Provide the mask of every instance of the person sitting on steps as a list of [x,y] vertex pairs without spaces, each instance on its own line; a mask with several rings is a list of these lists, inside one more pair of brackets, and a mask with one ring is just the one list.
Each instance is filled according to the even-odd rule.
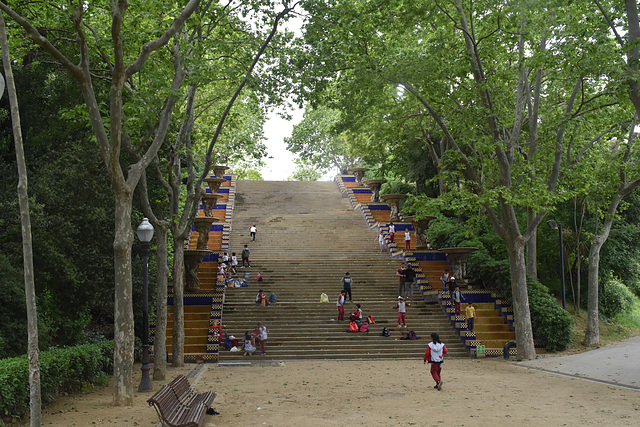
[[248,331],[245,332],[244,341],[244,356],[248,356],[247,355],[251,356],[256,349],[255,345],[254,340],[251,333]]
[[362,314],[361,305],[359,304],[355,304],[356,309],[354,312],[350,313],[350,321],[355,322],[353,321],[360,323],[362,322]]
[[268,306],[270,303],[267,297],[264,293],[262,289],[260,289],[258,294],[257,295],[255,300],[256,304],[259,304],[263,306]]

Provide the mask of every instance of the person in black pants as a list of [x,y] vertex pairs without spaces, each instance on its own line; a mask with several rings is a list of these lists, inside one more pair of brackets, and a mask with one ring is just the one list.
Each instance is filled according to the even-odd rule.
[[416,273],[413,269],[410,264],[407,264],[407,268],[404,271],[405,276],[404,297],[405,300],[409,300],[413,299],[413,285],[416,277]]
[[344,277],[341,280],[342,285],[344,290],[345,290],[349,297],[349,301],[352,302],[352,295],[351,291],[352,283],[352,279],[350,276],[349,272],[346,272]]

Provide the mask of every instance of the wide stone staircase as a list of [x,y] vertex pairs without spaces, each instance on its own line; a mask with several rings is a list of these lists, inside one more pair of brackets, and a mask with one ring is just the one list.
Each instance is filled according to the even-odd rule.
[[[390,258],[388,253],[380,253],[377,242],[377,232],[369,229],[359,212],[353,210],[342,196],[336,184],[331,182],[292,182],[238,181],[230,242],[230,252],[235,252],[239,261],[243,246],[247,244],[251,252],[251,268],[239,269],[239,274],[249,273],[248,287],[228,287],[225,291],[222,318],[223,330],[241,342],[245,331],[253,332],[260,320],[269,328],[266,359],[306,359],[421,358],[432,332],[437,332],[448,347],[450,356],[467,356],[466,351],[437,303],[424,303],[416,289],[407,311],[407,329],[397,327],[397,309],[393,309],[398,297],[398,281],[395,273],[401,261]],[[367,333],[348,333],[348,320],[338,323],[336,301],[341,288],[340,280],[347,270],[353,279],[353,303],[361,303],[365,316],[372,313],[376,320]],[[258,306],[254,301],[259,289],[263,289],[267,295],[275,293],[278,299],[277,303],[267,307]],[[232,352],[220,349],[220,361],[248,359],[242,352]],[[420,340],[400,340],[410,330],[415,331]],[[252,224],[258,228],[256,241],[252,242],[248,234]],[[355,308],[352,303],[346,303],[346,318]],[[391,331],[391,337],[382,337],[381,332],[385,326]],[[321,293],[329,295],[329,303],[320,303]],[[256,282],[256,274],[261,272],[264,282]],[[259,357],[259,350],[253,357]]]

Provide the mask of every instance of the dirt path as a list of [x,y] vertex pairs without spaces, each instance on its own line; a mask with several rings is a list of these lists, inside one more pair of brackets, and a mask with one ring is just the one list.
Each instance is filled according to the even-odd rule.
[[[621,355],[628,354],[617,345],[563,358],[546,358],[528,362],[507,362],[500,359],[473,360],[465,359],[449,359],[443,367],[443,391],[434,390],[427,366],[420,360],[370,361],[311,361],[268,363],[253,357],[251,365],[189,365],[184,368],[170,370],[169,377],[190,373],[196,389],[202,391],[212,389],[218,394],[213,405],[222,415],[206,417],[205,426],[326,426],[361,425],[374,426],[417,425],[424,426],[457,425],[461,426],[530,425],[636,425],[640,412],[640,391],[636,388],[625,388],[610,384],[585,380],[581,375],[569,377],[540,369],[567,370],[572,366],[586,365],[580,361],[600,351]],[[66,426],[115,425],[150,426],[158,424],[155,413],[145,402],[149,395],[138,393],[132,406],[115,408],[111,406],[111,388],[102,388],[76,396],[64,397],[47,409],[43,417],[43,425]],[[634,363],[636,373],[640,375],[636,351],[631,363],[628,358],[609,358],[607,363],[599,363],[601,373],[606,376],[607,366],[617,369],[621,360],[629,373]],[[640,345],[640,339],[636,338],[632,345]],[[556,364],[544,366],[550,361]],[[161,385],[154,381],[156,389]]]

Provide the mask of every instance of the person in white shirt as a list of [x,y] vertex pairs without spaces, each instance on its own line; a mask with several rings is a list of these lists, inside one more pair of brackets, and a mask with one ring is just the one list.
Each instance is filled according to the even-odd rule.
[[379,244],[380,250],[380,252],[383,252],[385,247],[384,235],[381,229],[379,232],[378,238],[377,239]]
[[398,325],[399,329],[401,327],[405,328],[407,327],[406,322],[406,306],[410,306],[410,304],[405,302],[404,298],[402,296],[398,296],[398,302],[395,306],[391,307],[394,309],[398,309]]
[[250,237],[251,237],[253,242],[255,242],[255,240],[257,229],[255,225],[252,225],[250,228]]

